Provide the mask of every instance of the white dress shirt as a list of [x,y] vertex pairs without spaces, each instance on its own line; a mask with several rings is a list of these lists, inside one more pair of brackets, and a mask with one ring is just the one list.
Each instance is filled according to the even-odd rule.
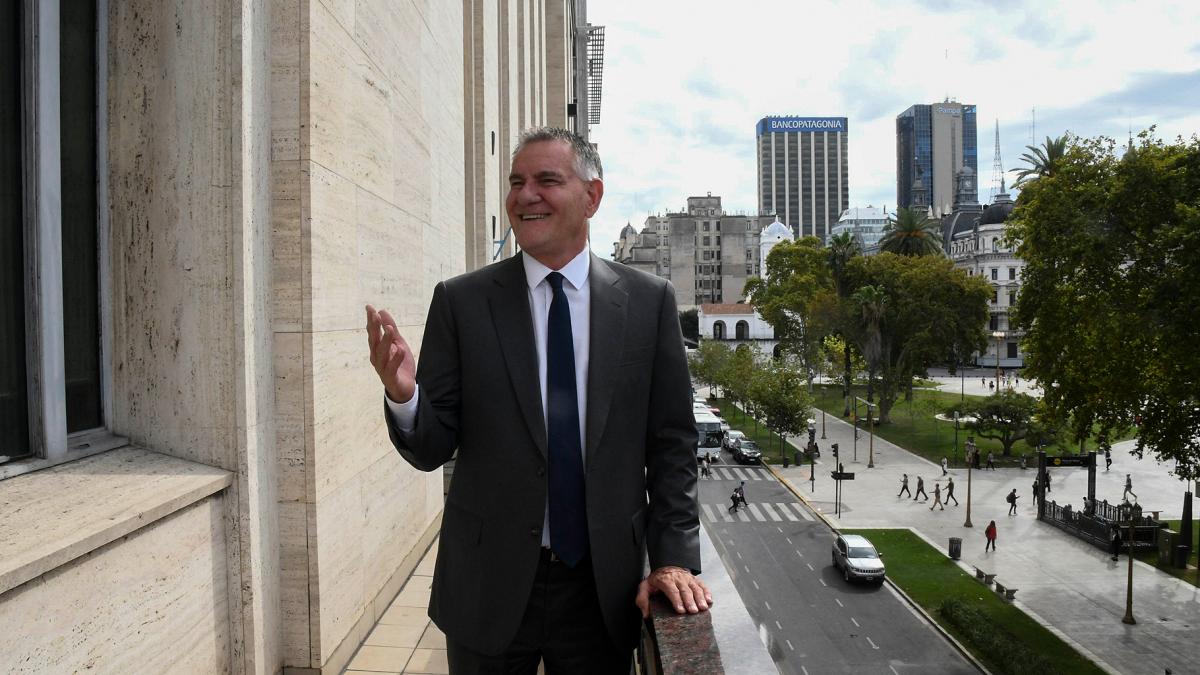
[[[558,271],[564,278],[563,288],[570,308],[575,363],[580,445],[586,468],[586,421],[588,369],[590,349],[590,248],[586,245],[581,252]],[[544,424],[547,417],[547,364],[548,314],[553,298],[553,290],[546,278],[552,270],[528,254],[522,253],[537,358],[540,390]],[[419,388],[418,384],[411,399],[403,404],[395,402],[385,395],[385,400],[396,424],[402,431],[411,432],[415,426]],[[548,512],[548,506],[543,529],[542,545],[548,547],[550,543]]]

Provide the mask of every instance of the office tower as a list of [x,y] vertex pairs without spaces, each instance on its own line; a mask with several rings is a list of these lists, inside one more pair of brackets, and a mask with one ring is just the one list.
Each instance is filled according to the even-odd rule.
[[758,201],[760,213],[778,215],[797,237],[811,235],[826,240],[849,201],[848,168],[848,123],[846,117],[784,117],[766,116],[757,123],[756,134],[758,169]]
[[956,174],[964,166],[970,168],[972,176],[978,176],[977,155],[976,106],[952,101],[945,101],[940,103],[913,105],[896,117],[897,169],[897,203],[899,207],[930,207],[934,216],[940,217],[952,211],[957,187]]

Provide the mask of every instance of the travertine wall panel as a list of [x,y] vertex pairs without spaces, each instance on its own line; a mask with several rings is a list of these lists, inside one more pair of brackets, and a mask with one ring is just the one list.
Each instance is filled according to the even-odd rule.
[[211,673],[231,671],[225,532],[222,497],[217,494],[12,590],[0,596],[0,673],[61,673],[86,671],[175,673],[180,672]]

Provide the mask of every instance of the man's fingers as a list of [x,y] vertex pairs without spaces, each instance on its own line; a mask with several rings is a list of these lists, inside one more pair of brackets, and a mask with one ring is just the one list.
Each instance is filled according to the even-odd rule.
[[643,580],[639,585],[635,601],[636,606],[639,608],[644,619],[650,616],[649,600],[651,589],[648,580]]
[[366,305],[366,329],[370,350],[373,355],[374,349],[379,339],[379,327],[374,308],[370,305]]

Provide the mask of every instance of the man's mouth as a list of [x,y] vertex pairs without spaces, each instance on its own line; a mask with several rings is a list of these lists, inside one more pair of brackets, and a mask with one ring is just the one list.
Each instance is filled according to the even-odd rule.
[[538,220],[545,219],[550,214],[524,214],[520,216],[521,221],[525,221]]

